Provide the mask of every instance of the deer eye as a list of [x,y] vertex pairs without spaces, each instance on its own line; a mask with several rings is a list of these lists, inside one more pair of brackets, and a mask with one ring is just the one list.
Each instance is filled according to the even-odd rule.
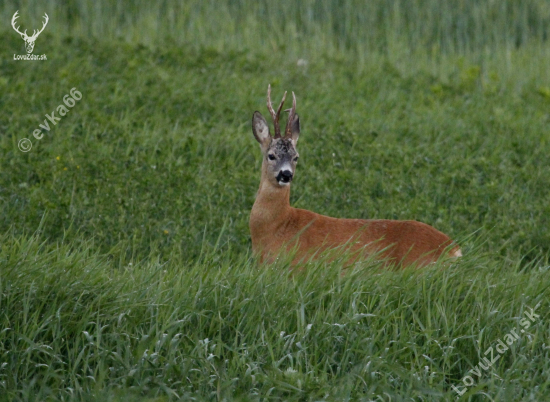
[[274,160],[277,158],[272,154],[268,154],[268,159],[270,160]]
[[297,156],[294,158],[294,162],[297,162],[299,158],[299,156]]

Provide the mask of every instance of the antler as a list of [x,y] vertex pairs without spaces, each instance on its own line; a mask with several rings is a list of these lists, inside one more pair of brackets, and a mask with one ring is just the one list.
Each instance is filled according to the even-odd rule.
[[31,38],[35,38],[43,31],[47,24],[49,20],[49,18],[47,14],[45,12],[45,16],[43,17],[45,20],[41,29],[37,32],[35,31],[37,30],[33,30],[33,34]]
[[45,20],[41,29],[37,32],[33,29],[33,34],[30,38],[26,33],[26,29],[24,32],[19,31],[19,27],[16,27],[16,19],[19,18],[18,11],[18,9],[15,14],[13,16],[11,21],[13,29],[23,37],[30,40],[35,39],[37,38],[39,34],[43,31],[47,24],[49,20],[49,16],[45,13],[45,17],[44,15]]
[[16,19],[20,17],[16,14],[18,14],[18,9],[14,15],[13,15],[11,23],[14,30],[22,36],[23,36],[27,37],[26,33],[26,29],[24,33],[20,31],[19,32],[19,27],[15,27]]
[[294,92],[292,92],[293,100],[293,104],[291,109],[284,110],[289,112],[288,120],[287,123],[285,131],[285,138],[287,137],[291,137],[292,135],[292,124],[296,114],[296,98]]
[[275,132],[274,138],[279,138],[281,137],[279,121],[280,113],[282,108],[285,101],[287,92],[285,91],[283,97],[276,113],[275,112],[272,106],[270,94],[271,96],[271,88],[269,84],[268,86],[267,99],[267,106],[270,113],[274,122],[274,126]]

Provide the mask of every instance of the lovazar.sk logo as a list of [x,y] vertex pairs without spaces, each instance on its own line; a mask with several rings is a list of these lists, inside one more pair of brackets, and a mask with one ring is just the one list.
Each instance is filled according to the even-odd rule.
[[14,30],[22,37],[25,42],[25,46],[27,53],[26,55],[14,55],[14,60],[45,60],[47,59],[45,54],[41,55],[36,55],[32,54],[36,40],[39,35],[44,29],[48,23],[49,19],[48,15],[45,13],[43,25],[40,30],[33,30],[33,35],[28,37],[27,33],[27,29],[22,33],[17,26],[16,28],[16,19],[19,18],[18,9],[13,16],[11,23]]
[[[502,338],[505,340],[497,339],[497,344],[495,348],[497,352],[496,356],[494,355],[492,345],[484,352],[484,356],[490,355],[490,360],[486,357],[479,360],[477,365],[472,369],[470,369],[468,373],[472,375],[467,375],[462,378],[464,386],[462,390],[454,385],[451,385],[452,389],[458,394],[457,399],[465,393],[466,393],[468,387],[471,387],[475,384],[474,375],[478,377],[478,381],[482,377],[482,373],[481,369],[488,371],[490,367],[494,365],[498,361],[505,351],[509,350],[512,344],[520,339],[520,335],[513,328]],[[534,308],[530,308],[531,312],[524,311],[525,317],[519,320],[519,325],[524,328],[519,330],[520,333],[524,333],[540,315],[533,312],[541,305],[540,301]]]

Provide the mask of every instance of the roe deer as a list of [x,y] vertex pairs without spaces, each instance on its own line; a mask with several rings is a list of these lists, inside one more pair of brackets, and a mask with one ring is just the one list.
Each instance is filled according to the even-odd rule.
[[296,147],[300,131],[299,117],[296,113],[296,99],[293,92],[293,107],[287,110],[289,114],[284,136],[281,136],[279,121],[280,113],[286,97],[286,91],[276,113],[271,102],[271,89],[268,85],[267,106],[274,123],[274,136],[271,135],[267,122],[259,111],[254,112],[252,122],[253,133],[260,146],[263,155],[260,186],[250,217],[250,227],[253,252],[260,255],[261,260],[273,261],[278,253],[291,250],[295,247],[297,253],[293,262],[312,257],[319,251],[349,245],[348,249],[365,255],[376,253],[388,264],[424,266],[436,261],[444,253],[449,257],[458,257],[462,255],[458,244],[451,248],[453,241],[446,235],[426,224],[416,221],[340,219],[325,216],[306,210],[291,207],[289,202],[290,188],[298,159]]

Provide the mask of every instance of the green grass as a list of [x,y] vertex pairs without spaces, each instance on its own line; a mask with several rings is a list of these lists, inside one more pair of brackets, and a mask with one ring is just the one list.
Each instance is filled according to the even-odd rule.
[[231,258],[214,249],[190,263],[187,256],[174,251],[168,264],[153,259],[125,266],[85,249],[75,250],[67,245],[43,245],[35,238],[3,237],[2,242],[2,315],[1,384],[10,398],[23,400],[70,399],[77,394],[84,400],[118,400],[116,395],[169,399],[177,397],[222,400],[232,396],[248,400],[268,396],[276,400],[300,398],[337,400],[391,396],[395,400],[452,400],[454,392],[449,388],[476,365],[488,347],[518,326],[523,312],[543,301],[538,311],[542,316],[496,364],[493,375],[483,375],[469,395],[483,391],[499,400],[538,400],[548,387],[548,358],[547,267],[522,270],[517,266],[494,263],[478,254],[468,255],[457,265],[397,273],[366,265],[341,278],[338,265],[318,264],[302,274],[288,276],[285,264],[268,269],[257,267],[245,254]]
[[[48,62],[12,61],[11,54],[24,54],[22,39],[6,24],[0,45],[0,213],[0,400],[164,401],[169,400],[401,400],[430,401],[454,400],[456,387],[489,347],[518,325],[523,312],[541,302],[538,320],[464,396],[462,400],[542,401],[550,389],[548,296],[550,189],[550,91],[547,2],[463,2],[456,8],[449,2],[372,2],[361,8],[357,2],[309,1],[295,7],[288,2],[193,3],[29,2],[0,4],[0,19],[7,22],[18,8],[21,25],[31,30],[46,11],[51,23],[36,41],[35,54],[48,54]],[[286,89],[296,92],[302,127],[299,164],[291,195],[291,205],[338,217],[414,219],[429,223],[459,241],[466,256],[458,262],[419,271],[387,272],[368,261],[342,278],[340,262],[317,262],[300,274],[289,275],[287,263],[265,268],[251,256],[248,217],[259,183],[260,151],[249,127],[254,109],[266,114],[265,93],[269,82],[277,99]],[[31,134],[75,86],[84,97],[39,141]],[[32,140],[32,151],[23,154],[16,145],[23,136]]]

